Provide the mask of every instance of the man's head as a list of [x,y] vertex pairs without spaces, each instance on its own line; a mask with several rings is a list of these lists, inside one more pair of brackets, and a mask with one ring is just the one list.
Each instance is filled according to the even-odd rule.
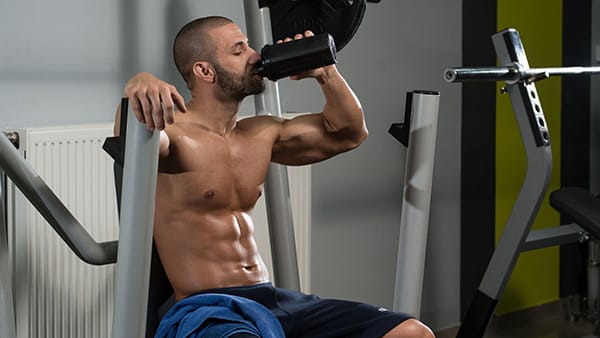
[[248,46],[247,38],[241,31],[237,25],[227,18],[218,16],[211,16],[194,20],[182,27],[175,39],[173,54],[176,66],[189,88],[193,89],[198,81],[203,81],[217,85],[217,94],[227,98],[232,98],[240,100],[246,96],[261,93],[264,89],[264,85],[259,76],[254,72],[260,57],[253,49]]

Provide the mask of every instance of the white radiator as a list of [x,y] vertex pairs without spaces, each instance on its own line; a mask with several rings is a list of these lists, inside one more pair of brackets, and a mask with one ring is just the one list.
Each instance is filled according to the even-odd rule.
[[[7,191],[9,246],[12,257],[14,276],[17,337],[22,338],[71,337],[107,338],[112,324],[113,274],[114,266],[90,266],[76,257],[54,231],[21,194],[16,187],[9,184]],[[118,226],[112,166],[112,160],[101,148],[104,138],[112,134],[112,124],[19,129],[20,151],[39,174],[97,242],[111,240],[118,238]]]
[[[17,334],[19,338],[75,337],[98,338],[109,338],[112,321],[114,287],[113,282],[114,266],[90,266],[75,256],[54,231],[10,182],[7,188],[7,209],[9,244],[14,273]],[[20,151],[33,167],[97,242],[118,239],[118,222],[112,165],[112,160],[101,148],[105,138],[112,134],[112,124],[53,127],[18,129],[20,137]],[[310,245],[311,173],[310,166],[289,168],[289,178],[302,290],[310,292]],[[262,197],[254,213],[257,236],[257,243],[267,265],[271,270],[271,259],[266,222],[266,209]]]

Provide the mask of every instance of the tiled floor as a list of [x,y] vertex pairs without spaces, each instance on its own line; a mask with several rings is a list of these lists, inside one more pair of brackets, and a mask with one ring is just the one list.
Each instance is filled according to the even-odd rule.
[[[596,324],[589,321],[569,321],[561,308],[559,303],[552,303],[535,308],[494,318],[486,331],[484,337],[489,338],[574,338],[593,337],[594,328]],[[458,327],[436,332],[436,338],[455,338],[458,331]]]

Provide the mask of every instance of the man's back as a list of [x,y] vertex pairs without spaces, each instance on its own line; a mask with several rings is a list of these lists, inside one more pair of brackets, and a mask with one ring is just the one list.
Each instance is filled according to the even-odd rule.
[[157,188],[157,198],[155,218],[155,240],[161,259],[178,299],[205,289],[254,284],[267,281],[268,273],[258,252],[254,237],[254,226],[251,216],[251,212],[262,193],[263,185],[270,160],[275,134],[269,127],[268,118],[260,117],[241,121],[228,133],[221,135],[198,123],[183,120],[169,126],[165,130],[169,138],[169,155],[160,161]]

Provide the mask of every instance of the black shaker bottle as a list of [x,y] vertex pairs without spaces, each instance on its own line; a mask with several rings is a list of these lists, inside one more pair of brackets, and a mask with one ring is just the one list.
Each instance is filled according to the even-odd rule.
[[265,45],[261,51],[261,60],[256,73],[273,81],[281,78],[300,73],[304,71],[336,63],[336,49],[333,37],[327,33],[321,33],[311,37],[305,37],[301,39],[270,45]]

